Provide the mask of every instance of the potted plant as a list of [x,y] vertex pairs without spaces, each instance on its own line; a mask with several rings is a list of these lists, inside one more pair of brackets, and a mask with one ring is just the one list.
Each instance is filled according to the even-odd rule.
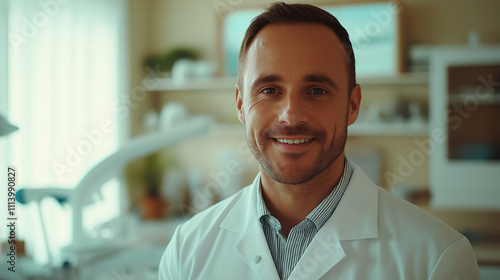
[[141,214],[141,218],[145,220],[155,219],[159,219],[163,217],[167,205],[161,194],[162,179],[166,166],[165,162],[163,160],[161,151],[149,155],[143,158],[133,162],[126,167],[126,175],[130,204],[131,209],[138,208]]

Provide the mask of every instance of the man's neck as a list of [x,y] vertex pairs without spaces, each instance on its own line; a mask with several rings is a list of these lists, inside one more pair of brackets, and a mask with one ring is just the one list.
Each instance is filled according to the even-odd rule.
[[289,185],[291,184],[282,184],[273,180],[264,170],[262,173],[261,181],[263,191],[262,192],[264,201],[271,214],[279,220],[282,226],[282,234],[287,237],[291,229],[305,219],[309,213],[327,197],[338,183],[343,173],[345,157],[342,154],[334,163],[312,179],[301,184]]

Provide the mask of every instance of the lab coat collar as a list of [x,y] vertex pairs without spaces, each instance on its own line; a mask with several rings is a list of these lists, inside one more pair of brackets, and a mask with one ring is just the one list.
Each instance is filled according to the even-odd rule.
[[[378,205],[378,196],[377,187],[357,165],[353,164],[355,168],[348,186],[335,211],[325,225],[332,224],[340,240],[350,240],[372,238],[378,237],[377,217]],[[256,190],[259,186],[261,177],[259,172],[252,184],[242,192],[245,192],[235,204],[221,224],[221,228],[236,232],[243,233],[247,231],[251,222],[256,219]]]
[[[378,210],[378,194],[377,187],[359,167],[355,165],[354,172],[347,188],[334,213],[316,235],[297,264],[289,279],[318,279],[345,257],[345,253],[342,248],[341,241],[361,239],[378,238],[377,220]],[[256,216],[256,189],[260,184],[260,174],[258,174],[253,183],[249,186],[235,203],[231,210],[221,224],[221,228],[243,234],[236,244],[235,248],[248,265],[263,279],[279,279],[278,275],[261,226]]]
[[350,240],[376,238],[378,237],[378,188],[373,182],[356,164],[355,168],[350,182],[337,208],[329,220],[334,226],[340,240]]
[[317,233],[290,275],[289,280],[296,279],[319,279],[346,256],[345,252],[342,247],[342,241],[374,238],[378,237],[377,217],[378,201],[378,191],[375,185],[360,168],[355,165],[354,171],[348,186],[335,211],[330,218]]
[[221,228],[235,232],[242,233],[246,232],[251,223],[256,217],[256,207],[257,195],[256,190],[260,185],[260,173],[258,173],[253,182],[249,187],[245,188],[242,192],[244,192],[236,202],[226,217],[221,224]]

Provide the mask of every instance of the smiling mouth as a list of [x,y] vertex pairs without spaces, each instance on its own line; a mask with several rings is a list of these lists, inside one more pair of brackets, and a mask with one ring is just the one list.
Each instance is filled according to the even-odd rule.
[[310,142],[315,138],[310,138],[294,139],[290,139],[274,138],[274,140],[280,143],[287,144],[301,144]]

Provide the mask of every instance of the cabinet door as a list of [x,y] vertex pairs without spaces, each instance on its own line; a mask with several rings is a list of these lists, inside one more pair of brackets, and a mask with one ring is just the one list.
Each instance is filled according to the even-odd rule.
[[430,148],[430,180],[432,195],[432,205],[439,208],[500,209],[500,46],[493,47],[471,47],[437,48],[432,52],[430,63],[430,131],[429,136]]

